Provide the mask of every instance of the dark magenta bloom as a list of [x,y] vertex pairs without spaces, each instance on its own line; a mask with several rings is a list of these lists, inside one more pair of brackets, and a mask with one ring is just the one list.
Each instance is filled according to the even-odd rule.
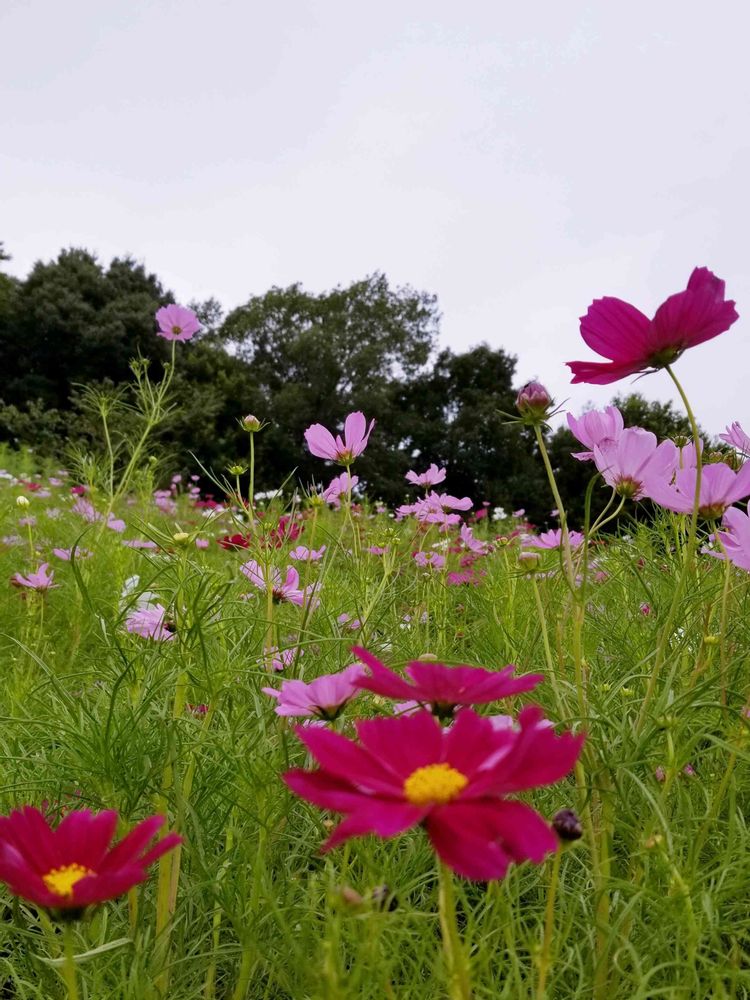
[[283,779],[295,793],[321,808],[343,813],[346,817],[331,834],[323,849],[328,850],[351,837],[373,834],[387,839],[422,823],[435,850],[444,863],[466,878],[484,881],[503,878],[511,862],[529,860],[538,863],[557,849],[557,837],[543,817],[530,806],[506,796],[558,781],[570,772],[579,756],[584,737],[567,733],[557,736],[551,727],[541,726],[542,712],[531,705],[520,713],[518,726],[498,728],[469,709],[463,709],[446,729],[425,709],[411,715],[357,722],[358,743],[324,727],[298,727],[296,733],[321,767],[313,771],[298,769],[287,772]]
[[457,707],[487,703],[531,690],[544,679],[542,674],[526,674],[514,679],[515,665],[508,665],[500,671],[492,671],[481,668],[465,666],[450,667],[436,662],[418,660],[409,662],[405,669],[410,680],[402,678],[364,648],[354,647],[352,653],[369,668],[369,674],[357,678],[354,683],[359,687],[385,697],[400,700],[413,700],[431,708],[433,713],[442,717],[450,717]]
[[147,849],[165,822],[164,816],[153,816],[141,822],[114,846],[110,847],[118,820],[117,811],[107,811],[95,814],[87,810],[70,811],[54,830],[35,807],[25,806],[0,819],[0,878],[14,894],[47,909],[73,911],[120,896],[147,877],[147,868],[162,855],[180,843],[182,838],[176,834],[169,834]]
[[669,297],[650,319],[632,305],[614,297],[606,297],[594,301],[581,319],[581,336],[592,350],[610,360],[606,362],[571,361],[567,363],[573,374],[572,383],[608,384],[633,374],[661,368],[672,363],[688,348],[696,346],[725,332],[738,318],[734,301],[725,300],[725,283],[704,266],[693,270],[686,289]]

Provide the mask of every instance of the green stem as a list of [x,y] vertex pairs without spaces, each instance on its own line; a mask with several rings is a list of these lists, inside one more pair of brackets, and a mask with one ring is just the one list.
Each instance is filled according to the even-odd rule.
[[438,899],[439,917],[448,983],[449,1000],[471,1000],[470,972],[463,944],[461,940],[457,925],[452,871],[440,861],[438,867],[439,894]]
[[73,923],[69,921],[64,924],[63,936],[64,938],[64,956],[62,968],[62,974],[67,990],[69,1000],[79,1000],[79,995],[77,973],[75,961],[74,944],[74,930]]
[[558,886],[562,851],[559,846],[553,858],[553,865],[547,895],[543,941],[539,961],[539,974],[536,993],[536,1000],[543,1000],[546,996],[546,983],[551,963],[551,952],[554,929],[555,904]]
[[249,481],[248,501],[249,513],[249,533],[252,537],[254,533],[254,490],[255,468],[255,455],[254,442],[255,432],[250,431],[250,458]]

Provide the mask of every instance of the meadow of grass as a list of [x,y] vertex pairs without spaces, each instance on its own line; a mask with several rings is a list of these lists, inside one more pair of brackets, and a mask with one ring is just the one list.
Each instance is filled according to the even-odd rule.
[[[93,471],[84,498],[103,518],[90,521],[71,488],[79,478],[40,465],[29,453],[5,453],[0,487],[1,753],[0,813],[33,803],[55,823],[71,809],[118,809],[122,833],[145,816],[163,812],[185,841],[155,866],[148,881],[71,925],[81,998],[131,1000],[405,998],[736,998],[750,996],[747,697],[750,638],[750,574],[692,548],[690,517],[662,511],[636,522],[625,508],[612,534],[590,531],[586,547],[542,551],[538,565],[519,559],[524,517],[464,515],[488,551],[471,555],[457,535],[361,501],[335,508],[295,496],[293,487],[259,505],[255,521],[234,490],[209,507],[182,481],[154,502],[154,464],[138,459],[123,490]],[[441,934],[435,854],[420,828],[388,840],[361,836],[323,855],[320,847],[337,818],[295,797],[280,778],[289,767],[312,764],[293,729],[262,688],[339,671],[354,662],[353,645],[364,646],[397,670],[415,658],[545,674],[537,690],[479,711],[513,713],[532,700],[560,730],[586,731],[586,743],[574,774],[521,797],[550,820],[563,807],[579,813],[585,835],[542,863],[513,865],[504,879],[485,883],[454,878],[455,918],[472,985],[457,984]],[[74,996],[63,976],[62,930],[47,913],[2,888],[0,892],[0,997],[27,1000]],[[250,559],[285,569],[297,545],[326,550],[319,563],[295,563],[320,605],[269,601],[239,569]],[[147,638],[125,627],[130,616],[148,603],[163,605],[169,639]],[[389,702],[363,691],[332,725],[350,735],[353,719],[392,714]],[[46,562],[56,586],[41,593],[8,582]],[[446,555],[443,567],[418,566],[416,551]],[[598,510],[611,491],[598,481],[591,492]],[[218,539],[240,533],[248,547],[224,547]],[[697,545],[702,546],[712,526],[698,521]],[[53,549],[75,549],[69,562],[54,556]],[[150,549],[124,545],[132,539],[151,542]],[[272,662],[286,652],[283,672]]]

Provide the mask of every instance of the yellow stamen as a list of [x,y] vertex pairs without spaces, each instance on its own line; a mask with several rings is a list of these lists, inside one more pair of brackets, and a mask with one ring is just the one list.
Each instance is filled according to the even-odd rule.
[[403,785],[404,794],[408,801],[416,805],[423,806],[431,804],[443,805],[454,799],[468,785],[468,778],[458,770],[445,763],[437,763],[418,768],[407,777]]
[[72,863],[52,870],[42,877],[47,888],[52,892],[62,897],[71,898],[73,894],[73,888],[80,880],[95,873],[79,863]]

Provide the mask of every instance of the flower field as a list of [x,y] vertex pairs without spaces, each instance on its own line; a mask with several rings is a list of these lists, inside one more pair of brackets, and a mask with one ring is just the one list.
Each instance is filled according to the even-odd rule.
[[[264,419],[238,413],[248,450],[226,474],[201,468],[182,476],[151,457],[155,432],[170,410],[174,354],[157,381],[135,363],[133,405],[140,416],[140,436],[121,440],[102,406],[108,453],[42,468],[32,453],[4,451],[0,476],[1,643],[0,998],[347,1000],[351,998],[597,998],[738,998],[750,996],[748,779],[750,689],[750,437],[733,422],[720,442],[703,442],[678,371],[681,352],[728,331],[738,316],[718,277],[698,267],[684,290],[668,298],[651,319],[620,299],[597,298],[582,321],[583,340],[606,362],[571,362],[574,382],[607,383],[648,370],[678,386],[694,430],[693,441],[661,441],[642,428],[626,427],[617,408],[582,413],[574,394],[567,419],[591,472],[585,523],[569,525],[541,432],[555,408],[543,385],[532,381],[520,390],[513,420],[534,430],[549,483],[549,527],[451,492],[451,470],[421,456],[404,482],[404,504],[392,511],[368,495],[356,462],[378,430],[377,414],[351,412],[337,429],[312,424],[299,444],[320,460],[320,485],[287,480],[273,494],[256,495],[254,447]],[[157,331],[176,351],[200,329],[192,311],[173,304],[157,312]]]

